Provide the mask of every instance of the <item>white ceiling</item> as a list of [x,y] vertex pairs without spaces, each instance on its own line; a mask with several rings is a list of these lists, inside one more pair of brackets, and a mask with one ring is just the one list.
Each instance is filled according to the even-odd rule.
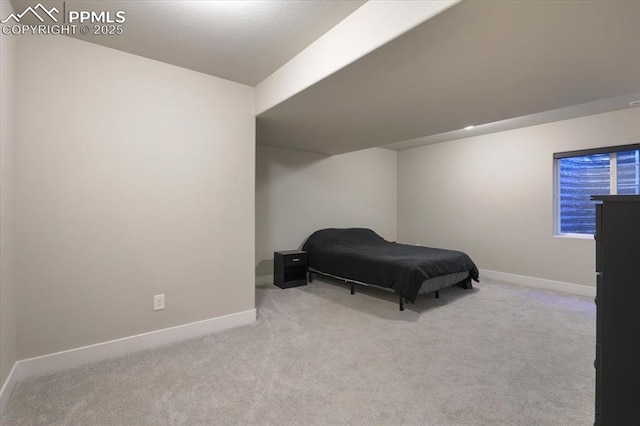
[[480,126],[467,134],[459,132],[464,126],[499,122],[495,129],[509,128],[508,122],[520,126],[529,123],[516,117],[530,117],[533,124],[625,107],[634,96],[640,96],[640,1],[463,1],[258,116],[256,141],[260,144],[331,154],[336,154],[376,146],[398,149],[491,131],[491,126]]
[[[166,1],[158,0],[152,1],[134,0],[124,1],[102,0],[66,0],[65,10],[125,11],[126,15],[123,34],[115,36],[83,35],[78,32],[76,38],[234,81],[254,86],[272,73],[363,4],[366,0],[335,1],[227,0]],[[54,6],[63,11],[63,0],[11,0],[15,11],[19,13],[28,6],[33,6],[39,2],[49,8]]]
[[[336,154],[377,146],[399,149],[627,107],[630,100],[640,99],[640,1],[599,0],[513,1],[467,0],[453,6],[257,116],[257,142],[261,144],[329,154]],[[127,18],[122,36],[75,35],[84,40],[253,86],[268,76],[366,2],[362,0],[352,1],[297,0],[235,1],[161,1],[66,0],[66,10],[125,10]],[[37,0],[11,0],[17,13],[34,4]],[[63,0],[39,0],[46,6],[63,8]],[[478,126],[467,133],[460,129],[471,124]]]

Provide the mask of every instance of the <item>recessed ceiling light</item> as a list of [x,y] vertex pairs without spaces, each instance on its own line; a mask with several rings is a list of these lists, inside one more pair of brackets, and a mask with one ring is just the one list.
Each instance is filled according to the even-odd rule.
[[471,125],[464,127],[464,130],[468,130],[467,131],[472,129],[476,126],[472,125]]

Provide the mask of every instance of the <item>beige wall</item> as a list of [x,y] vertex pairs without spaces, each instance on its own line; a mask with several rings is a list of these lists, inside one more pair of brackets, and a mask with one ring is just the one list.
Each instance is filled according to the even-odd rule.
[[553,237],[553,153],[558,152],[640,142],[640,107],[558,122],[432,145],[401,151],[398,160],[398,238],[402,241],[463,250],[483,269],[591,286],[595,285],[594,242],[590,239]]
[[[0,388],[5,381],[13,365],[17,359],[16,284],[14,264],[14,244],[13,234],[14,212],[14,179],[16,107],[16,38],[12,36],[0,35],[0,188]],[[9,1],[0,1],[0,16],[4,17],[13,12]]]
[[[252,88],[188,70],[65,37],[24,37],[18,41],[18,144],[16,156],[16,252],[20,283],[18,291],[18,357],[26,358],[246,310],[254,309],[254,190],[255,132]],[[152,312],[153,294],[166,293],[166,311]]]
[[274,250],[297,249],[314,230],[331,227],[370,227],[386,238],[396,240],[397,170],[397,152],[378,148],[330,156],[284,149],[258,146],[256,166],[256,276],[265,276],[273,273],[272,263]]

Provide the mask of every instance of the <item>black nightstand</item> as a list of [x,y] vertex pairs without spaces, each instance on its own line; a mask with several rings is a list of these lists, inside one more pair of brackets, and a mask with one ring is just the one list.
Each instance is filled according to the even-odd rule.
[[274,252],[274,284],[281,288],[288,288],[297,286],[306,285],[307,256],[306,252],[298,250],[289,250],[287,251],[278,251]]

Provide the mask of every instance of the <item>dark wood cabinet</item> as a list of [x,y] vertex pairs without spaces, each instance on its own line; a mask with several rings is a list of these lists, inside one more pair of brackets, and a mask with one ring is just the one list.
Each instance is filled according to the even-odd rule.
[[596,201],[596,251],[597,295],[595,300],[597,307],[596,330],[596,356],[594,364],[596,371],[595,426],[640,425],[640,196],[595,196],[591,198]]
[[288,288],[307,284],[306,276],[307,270],[307,256],[306,252],[298,250],[291,250],[287,251],[278,251],[274,252],[274,284],[281,288]]

